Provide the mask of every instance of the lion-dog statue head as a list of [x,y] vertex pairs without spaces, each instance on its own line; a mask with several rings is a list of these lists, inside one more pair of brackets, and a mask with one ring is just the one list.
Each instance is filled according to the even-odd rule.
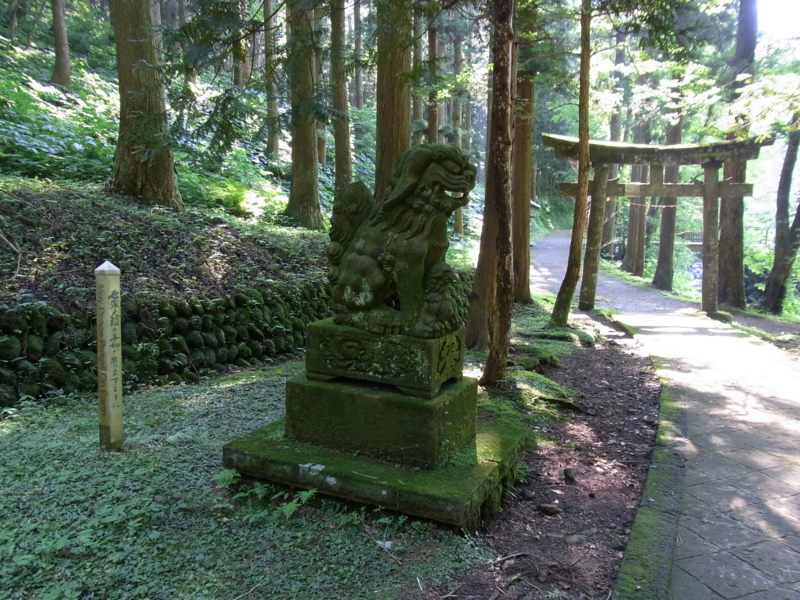
[[437,337],[458,329],[461,325],[449,287],[456,277],[452,269],[444,260],[448,246],[447,221],[454,210],[468,203],[468,194],[474,186],[476,170],[458,148],[446,145],[423,144],[405,151],[399,158],[389,185],[382,199],[375,203],[368,189],[361,181],[342,188],[335,197],[331,222],[329,257],[329,277],[334,304],[334,319],[337,324],[352,326],[379,334],[401,334],[417,337]]

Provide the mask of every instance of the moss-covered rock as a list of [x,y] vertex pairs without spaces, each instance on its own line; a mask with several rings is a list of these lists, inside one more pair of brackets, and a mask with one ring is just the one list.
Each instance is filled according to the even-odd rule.
[[42,393],[41,386],[36,383],[23,383],[19,388],[20,395],[27,396],[34,398],[38,398]]
[[78,354],[72,351],[62,351],[57,355],[56,359],[63,367],[69,371],[78,373],[82,371],[84,367],[83,363]]
[[93,391],[97,390],[98,385],[97,376],[93,373],[86,369],[80,376],[81,380],[80,389],[84,391]]
[[292,329],[297,332],[301,332],[305,331],[306,324],[302,320],[297,317],[293,317],[289,320],[291,321]]
[[28,328],[27,318],[24,311],[18,308],[17,307],[0,314],[0,330],[9,335],[18,335],[24,333]]
[[206,366],[211,367],[216,363],[216,352],[212,349],[208,348],[203,351],[204,352],[205,362]]
[[250,303],[250,298],[245,294],[240,292],[233,295],[234,301],[237,307],[245,307]]
[[161,317],[166,318],[172,321],[176,319],[178,315],[176,308],[168,302],[162,300],[158,302],[158,310]]
[[96,368],[97,364],[97,356],[96,352],[89,350],[81,350],[79,353],[86,369],[91,369]]
[[[50,331],[56,331],[67,326],[67,316],[63,315],[50,305],[44,308],[45,324]],[[87,325],[85,315],[77,315],[74,325],[79,329],[86,329]]]
[[182,300],[175,303],[174,307],[178,316],[185,319],[189,319],[192,315],[192,310],[188,302]]
[[224,323],[227,325],[234,326],[236,323],[236,314],[235,310],[229,308],[225,312],[225,316]]
[[249,336],[248,331],[246,326],[239,325],[235,328],[236,336],[236,340],[240,342],[244,342],[248,340]]
[[229,362],[228,349],[224,346],[219,346],[215,351],[217,362],[223,364]]
[[0,406],[10,406],[17,402],[17,396],[15,391],[13,387],[5,384],[0,384]]
[[35,362],[39,360],[44,355],[44,339],[38,335],[29,334],[26,338],[24,346],[25,348],[25,355],[28,360]]
[[188,356],[184,353],[176,353],[172,360],[174,368],[178,371],[182,371],[184,369],[189,366],[190,362]]
[[203,328],[203,321],[202,317],[197,315],[193,315],[189,320],[190,329],[197,332],[201,332]]
[[66,381],[67,373],[63,366],[56,360],[52,358],[44,358],[38,363],[39,372],[42,379],[54,385],[58,390]]
[[248,324],[247,327],[248,337],[252,340],[262,341],[266,338],[263,332],[253,324]]
[[236,330],[232,327],[228,325],[223,325],[221,329],[224,335],[224,339],[226,343],[230,344],[236,342],[237,336]]
[[264,305],[261,311],[264,322],[269,323],[271,323],[273,316],[272,312],[269,307],[270,306]]
[[200,381],[200,376],[196,373],[190,370],[186,370],[182,375],[183,378],[186,383],[196,383]]
[[160,317],[156,320],[156,324],[159,334],[169,337],[171,335],[173,330],[173,321],[167,317]]
[[216,327],[214,316],[211,314],[206,313],[202,318],[202,331],[209,332],[213,331]]
[[294,336],[293,336],[295,348],[301,348],[305,346],[305,337],[302,333],[298,332],[295,332]]
[[204,342],[203,337],[199,332],[195,331],[190,331],[185,338],[185,342],[189,349],[197,349],[202,347]]
[[8,369],[0,368],[0,384],[5,384],[15,386],[18,380],[17,375]]
[[[242,343],[237,345],[239,359],[247,360],[251,358],[253,354],[251,349],[246,344]],[[238,360],[237,363],[238,365]]]
[[122,344],[134,344],[138,341],[139,337],[136,327],[135,323],[129,321],[123,324],[122,329]]
[[171,372],[173,368],[172,361],[166,358],[161,357],[157,361],[157,373],[160,375],[167,375]]
[[264,352],[262,344],[253,340],[252,340],[247,343],[247,346],[250,350],[254,358],[260,360],[264,357]]
[[227,338],[223,329],[217,328],[212,332],[216,339],[219,345],[223,345],[227,343]]
[[139,350],[135,346],[131,344],[124,344],[121,350],[122,358],[128,360],[136,360],[139,358],[140,354]]
[[188,303],[191,309],[192,314],[199,316],[204,315],[205,311],[201,301],[197,297],[193,297],[189,299]]
[[128,320],[138,320],[140,315],[139,314],[139,306],[133,300],[129,299],[122,299],[122,309],[123,317]]
[[190,327],[188,320],[182,317],[177,317],[172,323],[172,333],[179,335],[185,335],[189,331]]
[[173,351],[180,353],[187,354],[189,353],[189,349],[185,338],[180,335],[172,337],[170,341],[172,346]]
[[22,342],[15,337],[0,337],[0,360],[5,361],[11,361],[21,356],[22,350]]
[[193,351],[189,356],[192,367],[196,369],[200,369],[206,366],[205,353],[203,349],[198,349]]
[[219,342],[214,334],[209,332],[204,332],[202,335],[204,346],[208,348],[214,349],[218,346]]
[[226,347],[228,354],[228,362],[234,363],[238,357],[238,346],[234,345],[235,344],[231,344]]
[[224,372],[226,368],[223,364],[219,363],[216,363],[211,366],[212,370],[219,372]]
[[252,322],[252,316],[249,310],[245,308],[237,308],[236,313],[236,324],[242,326],[246,326]]
[[283,336],[278,336],[273,338],[274,344],[277,352],[282,353],[286,351],[286,345],[285,340]]
[[81,378],[79,374],[75,372],[71,372],[67,374],[66,380],[62,387],[63,390],[68,393],[80,390],[81,384]]
[[46,356],[54,356],[61,350],[64,338],[64,334],[63,331],[56,331],[49,337],[45,346],[45,350],[44,352]]
[[178,373],[174,372],[171,372],[167,374],[167,379],[170,383],[178,385],[182,383],[183,383],[183,378]]
[[28,310],[28,318],[29,330],[37,335],[43,336],[47,334],[46,317],[42,310],[39,306],[31,306]]
[[138,375],[140,382],[146,382],[152,380],[156,375],[158,371],[158,361],[152,358],[143,358],[136,362],[136,374]]
[[277,350],[275,344],[272,339],[268,339],[263,342],[263,348],[265,355],[272,357],[277,354]]
[[237,367],[244,368],[249,367],[252,365],[249,361],[242,358],[238,358],[235,363]]
[[21,380],[26,380],[33,381],[40,378],[38,367],[34,364],[27,360],[23,359],[21,360],[16,360],[11,363],[11,366]]

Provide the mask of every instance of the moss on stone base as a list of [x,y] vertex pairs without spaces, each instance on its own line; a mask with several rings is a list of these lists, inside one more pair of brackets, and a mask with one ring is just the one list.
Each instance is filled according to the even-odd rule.
[[498,511],[503,490],[512,484],[519,455],[532,441],[529,430],[493,421],[479,420],[476,438],[440,468],[428,470],[411,468],[340,452],[288,439],[284,434],[284,421],[280,420],[232,441],[223,448],[223,464],[245,475],[308,489],[316,488],[323,493],[455,525],[469,530],[478,527],[482,515]]
[[286,398],[286,435],[291,438],[347,452],[359,451],[362,455],[416,467],[430,468],[442,464],[476,435],[477,380],[469,378],[445,384],[434,399],[427,400],[401,394],[393,387],[348,380],[321,382],[298,377],[287,381]]

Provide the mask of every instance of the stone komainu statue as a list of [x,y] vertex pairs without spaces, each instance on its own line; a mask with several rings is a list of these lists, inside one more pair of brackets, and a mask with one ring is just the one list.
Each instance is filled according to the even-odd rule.
[[330,233],[331,243],[328,250],[330,283],[333,297],[335,323],[354,327],[378,334],[397,334],[428,338],[439,337],[462,326],[447,285],[455,279],[454,270],[444,261],[448,246],[447,221],[454,210],[468,203],[468,192],[474,187],[476,170],[459,149],[452,146],[423,144],[407,150],[400,156],[391,181],[382,199],[376,203],[368,188],[359,181],[343,188],[335,196]]

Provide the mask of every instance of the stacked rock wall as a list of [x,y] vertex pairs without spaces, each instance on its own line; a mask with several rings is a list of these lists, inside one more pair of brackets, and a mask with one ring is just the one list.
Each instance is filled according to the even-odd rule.
[[[282,354],[291,353],[304,346],[306,324],[330,316],[331,301],[327,285],[320,280],[295,284],[277,283],[267,289],[241,289],[224,298],[208,299],[191,298],[174,302],[149,298],[126,298],[123,302],[122,340],[123,375],[127,391],[143,384],[192,383],[209,373],[223,371],[232,366],[243,368]],[[0,306],[0,406],[7,406],[24,397],[37,398],[49,392],[95,391],[97,386],[96,369],[97,364],[94,310],[65,315],[43,302],[30,302],[11,307]],[[465,321],[473,274],[461,274],[453,290],[461,316]]]

